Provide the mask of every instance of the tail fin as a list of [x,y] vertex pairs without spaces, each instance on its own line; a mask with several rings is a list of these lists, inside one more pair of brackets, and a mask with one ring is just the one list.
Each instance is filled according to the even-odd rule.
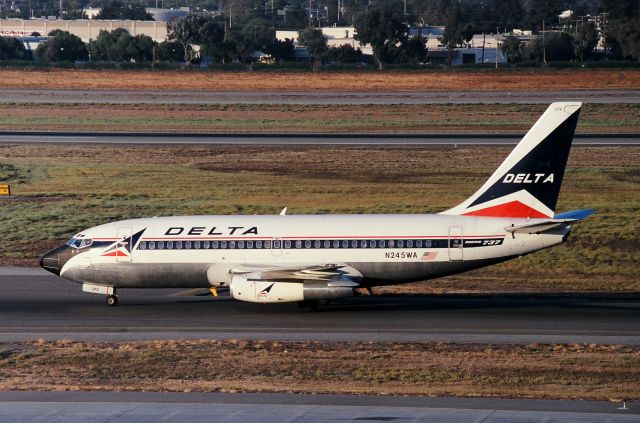
[[559,102],[552,104],[538,120],[494,173],[478,191],[462,203],[441,214],[496,217],[547,218],[553,216],[578,118],[582,102]]

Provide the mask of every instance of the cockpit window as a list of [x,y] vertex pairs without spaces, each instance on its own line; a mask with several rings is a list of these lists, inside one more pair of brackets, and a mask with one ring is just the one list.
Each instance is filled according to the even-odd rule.
[[76,248],[80,248],[79,247],[82,241],[81,239],[73,237],[68,241],[66,245]]
[[92,239],[84,239],[72,237],[72,238],[65,244],[74,248],[80,249],[88,247],[92,245],[93,241]]

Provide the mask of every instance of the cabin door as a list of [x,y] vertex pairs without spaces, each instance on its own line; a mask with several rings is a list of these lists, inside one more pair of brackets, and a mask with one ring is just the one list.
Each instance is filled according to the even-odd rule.
[[463,261],[463,228],[459,226],[451,226],[449,229],[449,261]]

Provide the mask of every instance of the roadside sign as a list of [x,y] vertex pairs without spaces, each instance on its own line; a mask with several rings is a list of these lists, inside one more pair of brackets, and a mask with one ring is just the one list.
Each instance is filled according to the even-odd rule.
[[10,196],[11,194],[10,189],[10,185],[6,184],[0,184],[0,196]]

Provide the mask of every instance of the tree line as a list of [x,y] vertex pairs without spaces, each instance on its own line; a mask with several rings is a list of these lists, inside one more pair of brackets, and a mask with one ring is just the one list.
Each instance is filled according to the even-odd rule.
[[[214,17],[194,14],[169,24],[169,40],[158,44],[145,35],[132,36],[125,30],[101,31],[97,39],[88,44],[68,32],[56,30],[49,34],[49,39],[38,47],[35,54],[38,59],[48,61],[72,61],[147,62],[156,61],[194,63],[201,57],[208,57],[219,63],[252,63],[252,52],[261,51],[279,61],[294,61],[294,41],[306,47],[315,66],[329,62],[355,63],[363,60],[360,49],[347,46],[329,48],[319,29],[310,27],[300,32],[298,39],[276,40],[275,35],[276,27],[265,17],[222,15]],[[380,68],[389,63],[424,63],[429,59],[423,38],[409,36],[408,16],[399,7],[399,0],[380,0],[353,18],[353,24],[357,31],[356,40],[372,47],[374,61]],[[516,37],[507,37],[500,48],[511,64],[522,61],[544,62],[562,60],[584,61],[595,58],[594,49],[601,34],[592,21],[583,19],[558,31],[545,31],[526,44]],[[609,58],[640,61],[640,16],[639,3],[634,0],[599,0],[599,7],[609,10],[605,41]],[[463,46],[482,29],[482,22],[470,21],[470,11],[464,8],[464,1],[447,3],[439,13],[446,28],[440,42],[451,52],[457,47]],[[0,60],[23,60],[30,55],[21,44],[10,38],[0,38]],[[490,0],[485,7],[495,7],[499,4],[516,15],[509,17],[503,14],[499,17],[509,22],[519,22],[515,17],[524,14],[521,0]],[[527,0],[527,4],[543,5],[536,0]],[[546,0],[553,4],[552,10],[558,9],[557,1]],[[108,0],[115,5],[118,0]]]
[[[91,60],[99,62],[180,62],[182,58],[180,46],[176,43],[171,41],[156,43],[151,37],[144,35],[131,36],[125,29],[117,29],[110,32],[101,30],[96,40],[86,44],[78,37],[66,31],[56,30],[49,33],[47,41],[40,43],[34,52],[35,59],[48,62],[79,62]],[[20,41],[11,37],[0,37],[0,60],[31,60],[33,57]]]

